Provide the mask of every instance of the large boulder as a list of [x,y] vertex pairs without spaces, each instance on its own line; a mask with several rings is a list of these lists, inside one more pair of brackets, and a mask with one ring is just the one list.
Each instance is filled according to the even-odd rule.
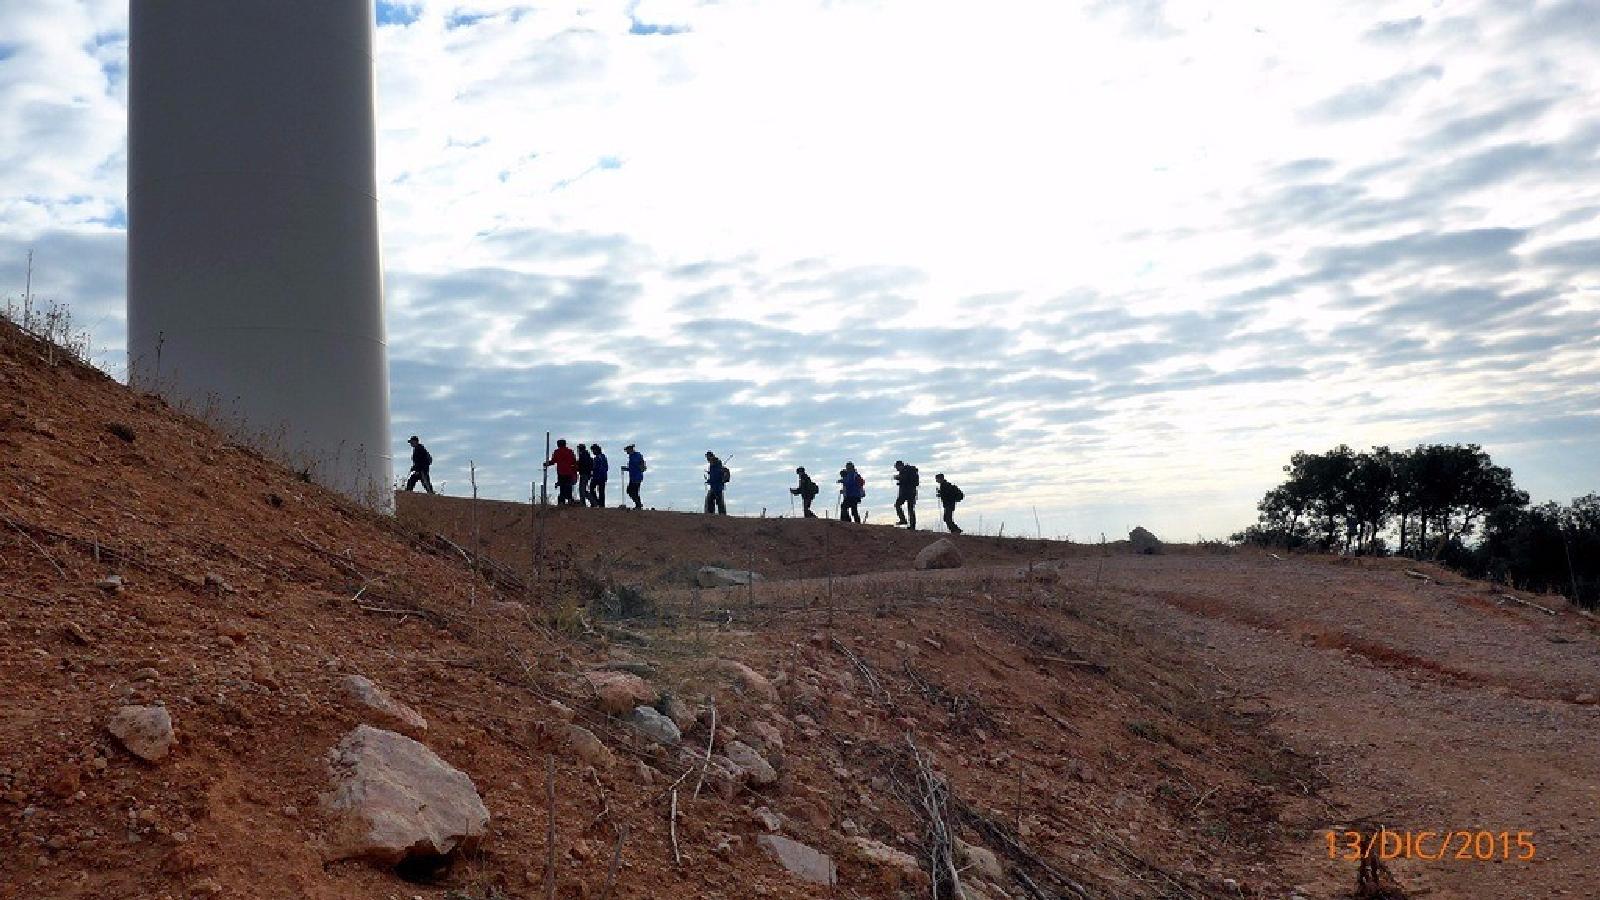
[[632,673],[596,670],[585,672],[583,676],[595,693],[597,704],[606,712],[612,715],[622,716],[630,714],[636,706],[655,704],[659,693],[640,677]]
[[341,679],[340,686],[342,691],[353,700],[380,716],[417,731],[425,731],[428,727],[425,719],[412,708],[395,700],[386,692],[364,676],[353,674]]
[[323,805],[336,819],[328,847],[328,860],[359,858],[390,867],[407,861],[436,862],[474,847],[486,830],[491,817],[469,776],[446,763],[423,745],[403,735],[362,724],[346,734],[330,755],[331,790],[322,796]]
[[1138,554],[1158,554],[1162,552],[1162,542],[1151,532],[1141,526],[1130,531],[1128,540],[1134,552]]
[[802,843],[777,834],[762,834],[757,839],[757,844],[784,867],[788,872],[805,881],[825,886],[833,886],[837,879],[837,868],[830,857]]
[[963,564],[962,554],[956,544],[948,538],[941,538],[919,551],[914,560],[914,568],[919,570],[960,568]]
[[132,754],[146,761],[155,762],[165,757],[175,741],[171,716],[164,706],[123,706],[108,722],[107,729]]
[[709,588],[743,586],[764,580],[762,575],[746,570],[739,570],[709,566],[703,566],[696,572],[696,582],[700,587]]

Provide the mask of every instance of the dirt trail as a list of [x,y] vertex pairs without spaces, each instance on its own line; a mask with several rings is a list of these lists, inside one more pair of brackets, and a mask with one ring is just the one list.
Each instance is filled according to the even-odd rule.
[[1398,860],[1391,867],[1409,887],[1431,889],[1432,898],[1593,897],[1598,874],[1594,842],[1600,835],[1600,710],[1581,694],[1600,689],[1600,644],[1592,621],[1567,613],[1554,618],[1521,608],[1497,606],[1486,586],[1445,575],[1436,583],[1407,578],[1397,563],[1361,568],[1321,559],[1274,560],[1266,555],[1182,558],[1107,558],[1100,593],[1087,588],[1094,574],[1077,565],[1065,583],[1087,608],[1118,617],[1133,631],[1176,634],[1203,662],[1237,686],[1241,698],[1258,697],[1272,712],[1276,728],[1297,750],[1321,758],[1328,804],[1305,809],[1288,825],[1303,836],[1303,847],[1280,861],[1285,871],[1323,897],[1349,886],[1350,864],[1328,860],[1323,830],[1337,825],[1404,830],[1532,831],[1535,861]]

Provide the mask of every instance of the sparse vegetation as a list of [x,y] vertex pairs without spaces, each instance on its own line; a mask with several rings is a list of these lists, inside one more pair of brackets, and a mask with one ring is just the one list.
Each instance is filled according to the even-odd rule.
[[1284,470],[1289,477],[1259,502],[1260,522],[1232,536],[1235,542],[1268,547],[1376,555],[1394,554],[1442,562],[1467,574],[1534,591],[1557,591],[1588,607],[1600,603],[1600,494],[1590,494],[1564,506],[1553,502],[1530,507],[1528,494],[1516,487],[1510,469],[1496,465],[1480,446],[1435,444],[1398,452],[1382,446],[1360,453],[1343,444],[1323,454],[1296,453]]

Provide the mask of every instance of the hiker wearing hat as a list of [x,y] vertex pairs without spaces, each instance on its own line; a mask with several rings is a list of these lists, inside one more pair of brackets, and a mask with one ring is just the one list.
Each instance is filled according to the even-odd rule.
[[646,462],[642,454],[636,450],[632,443],[623,448],[627,455],[627,459],[624,469],[628,476],[626,491],[627,496],[633,501],[634,509],[642,509],[643,505],[640,497],[640,490],[646,467]]
[[815,518],[816,516],[811,507],[813,500],[820,490],[816,483],[807,473],[805,467],[799,467],[795,470],[799,480],[798,486],[790,489],[790,494],[801,497],[804,517]]
[[587,499],[592,507],[604,509],[605,505],[605,489],[609,471],[609,461],[602,451],[601,445],[597,444],[590,445],[592,468]]
[[568,447],[565,439],[556,440],[557,447],[549,459],[542,464],[547,468],[554,465],[557,471],[557,483],[559,491],[558,506],[565,506],[577,502],[573,496],[573,489],[578,476],[578,461],[573,451]]
[[729,470],[713,452],[707,450],[705,457],[707,464],[706,484],[708,488],[705,500],[705,514],[714,514],[727,515],[723,489],[731,476]]
[[431,455],[420,441],[418,436],[414,435],[407,439],[412,448],[412,463],[410,473],[405,488],[408,493],[420,482],[427,494],[435,493],[429,474],[432,461]]
[[916,520],[915,505],[920,477],[917,467],[907,464],[902,461],[895,461],[894,466],[896,473],[894,480],[898,485],[897,498],[894,505],[898,520],[897,524],[908,526],[909,530],[916,530]]
[[841,521],[861,522],[859,504],[865,496],[865,481],[852,462],[847,462],[845,468],[841,470],[839,482],[842,486],[842,499],[840,513]]
[[937,495],[943,507],[944,515],[944,521],[951,533],[959,535],[963,531],[954,523],[953,515],[956,504],[964,500],[964,492],[952,482],[947,481],[943,473],[937,473],[935,479],[938,484]]

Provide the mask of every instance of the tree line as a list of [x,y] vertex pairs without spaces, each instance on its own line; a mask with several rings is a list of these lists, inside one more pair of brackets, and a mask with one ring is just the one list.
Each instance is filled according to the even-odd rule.
[[1600,494],[1590,494],[1564,506],[1554,502],[1530,506],[1528,493],[1517,488],[1510,469],[1497,465],[1479,445],[1432,444],[1398,451],[1382,446],[1358,452],[1343,444],[1324,453],[1295,453],[1284,469],[1287,478],[1259,501],[1259,522],[1232,536],[1239,543],[1352,554],[1397,555],[1440,561],[1474,577],[1487,577],[1525,590],[1560,592],[1590,607],[1600,601]]

